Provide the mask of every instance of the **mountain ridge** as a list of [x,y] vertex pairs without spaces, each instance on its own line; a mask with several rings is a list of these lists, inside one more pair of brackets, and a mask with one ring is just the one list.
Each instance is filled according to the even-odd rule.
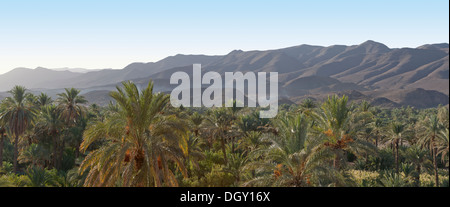
[[[235,50],[225,55],[219,56],[195,55],[177,55],[168,57],[156,62],[142,63],[132,63],[121,69],[104,69],[93,71],[63,69],[53,70],[39,67],[35,69],[17,68],[0,76],[0,91],[7,91],[15,85],[23,85],[28,88],[32,89],[55,90],[68,87],[74,87],[91,92],[97,90],[101,91],[114,90],[114,86],[125,80],[132,80],[140,83],[144,83],[151,79],[158,83],[155,88],[166,92],[175,86],[169,84],[170,75],[179,70],[192,73],[192,64],[201,63],[203,72],[214,71],[222,74],[226,72],[279,72],[280,94],[288,96],[293,100],[305,95],[319,93],[337,92],[349,90],[362,91],[396,91],[420,89],[425,91],[415,93],[425,97],[424,93],[428,93],[435,97],[436,102],[442,101],[442,94],[449,96],[449,62],[448,43],[427,44],[414,48],[390,48],[379,42],[369,40],[358,45],[347,46],[343,45],[317,46],[305,44],[286,48],[260,51],[256,50],[252,51]],[[371,97],[380,99],[374,103],[379,103],[395,105],[379,97]],[[419,104],[415,106],[428,106],[433,104]],[[401,105],[408,104],[401,101],[396,101]]]

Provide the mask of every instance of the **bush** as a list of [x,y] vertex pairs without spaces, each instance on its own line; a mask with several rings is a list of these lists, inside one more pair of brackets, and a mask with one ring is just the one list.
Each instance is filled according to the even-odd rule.
[[5,175],[1,176],[0,177],[0,188],[3,187],[15,187],[14,183],[13,182],[10,178],[9,176]]
[[200,177],[195,177],[187,178],[183,179],[181,185],[183,187],[230,187],[234,185],[235,180],[233,175],[229,173],[224,171],[224,169],[222,165],[214,165],[211,171],[204,176],[199,178]]
[[13,164],[9,162],[3,161],[3,166],[4,167],[0,168],[0,175],[3,174],[8,174],[12,173],[13,169]]
[[393,171],[382,171],[378,179],[379,181],[379,185],[382,187],[412,187],[412,182],[406,178],[406,177],[401,174],[398,174]]
[[358,187],[373,187],[377,186],[377,179],[380,173],[367,171],[359,170],[350,170],[349,172],[352,176]]
[[39,167],[34,166],[27,169],[26,175],[28,178],[30,187],[44,187],[49,186],[52,182],[53,177],[52,174],[45,169],[41,167]]

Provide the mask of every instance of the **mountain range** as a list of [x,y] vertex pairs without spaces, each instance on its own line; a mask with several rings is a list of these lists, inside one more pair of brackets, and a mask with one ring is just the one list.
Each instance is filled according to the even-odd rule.
[[[103,105],[109,102],[108,92],[115,89],[116,85],[125,80],[130,80],[143,86],[151,79],[155,82],[155,91],[169,92],[177,85],[169,85],[169,79],[174,72],[181,71],[192,73],[192,64],[202,63],[202,72],[213,71],[223,74],[227,72],[279,72],[279,90],[280,98],[287,102],[298,103],[306,98],[321,99],[332,93],[347,94],[351,100],[370,100],[373,105],[392,107],[407,105],[421,108],[434,107],[438,105],[449,105],[449,44],[445,43],[424,45],[416,48],[390,48],[383,44],[370,40],[361,44],[349,46],[341,45],[335,45],[327,47],[308,45],[302,45],[286,48],[262,51],[246,51],[236,50],[222,56],[190,55],[177,55],[168,57],[157,62],[143,63],[132,63],[122,69],[108,69],[92,70],[63,68],[57,69],[48,69],[40,67],[35,69],[17,68],[0,76],[0,91],[7,91],[15,85],[22,85],[33,91],[42,91],[54,96],[65,88],[70,87],[79,88],[90,102]],[[6,96],[6,92],[0,92],[0,98]]]

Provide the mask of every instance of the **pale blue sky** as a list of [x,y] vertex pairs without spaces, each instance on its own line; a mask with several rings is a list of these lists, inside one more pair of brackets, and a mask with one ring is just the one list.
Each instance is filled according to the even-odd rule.
[[132,62],[146,62],[157,61],[167,56],[178,54],[194,54],[223,55],[235,49],[250,50],[260,50],[280,48],[303,44],[321,45],[326,46],[336,44],[355,45],[370,39],[383,43],[392,48],[399,47],[415,47],[429,43],[449,42],[449,2],[445,0],[379,0],[373,1],[349,0],[324,0],[306,1],[290,0],[266,1],[262,0],[246,1],[229,0],[220,2],[192,0],[188,1],[110,0],[0,0],[0,74],[17,67],[27,67],[34,68],[39,66],[52,68],[65,67],[104,68],[122,68]]

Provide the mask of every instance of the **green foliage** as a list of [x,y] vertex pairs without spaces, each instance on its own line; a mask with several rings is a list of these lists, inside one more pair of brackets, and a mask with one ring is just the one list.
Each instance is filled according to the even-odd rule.
[[0,175],[3,174],[7,174],[12,173],[13,169],[13,167],[12,163],[4,161],[3,160],[3,165],[1,169],[0,167]]
[[40,167],[32,166],[34,167],[31,167],[27,170],[26,175],[28,177],[29,181],[28,186],[31,187],[46,187],[51,185],[53,181],[53,173],[44,169]]
[[402,175],[398,174],[393,171],[382,171],[380,174],[379,183],[380,187],[410,187],[412,186],[410,182],[402,177]]
[[223,165],[213,164],[210,171],[203,176],[199,177],[196,176],[188,178],[183,179],[182,184],[181,186],[194,187],[230,187],[234,186],[235,181],[235,177],[232,173],[228,172],[226,172],[225,168]]
[[449,187],[449,179],[447,178],[448,179],[444,179],[442,182],[440,187]]
[[299,105],[280,105],[278,116],[273,119],[259,119],[259,108],[239,108],[233,102],[233,107],[205,108],[170,107],[168,95],[153,92],[153,82],[141,90],[133,82],[126,82],[109,95],[115,100],[107,106],[89,105],[77,89],[66,89],[54,102],[47,94],[31,95],[22,87],[15,87],[10,91],[11,97],[4,99],[0,105],[0,126],[3,131],[4,143],[2,156],[3,166],[0,170],[0,187],[26,187],[133,186],[185,186],[194,187],[253,186],[339,186],[386,187],[435,186],[436,178],[440,180],[440,186],[448,186],[448,109],[444,107],[432,109],[417,109],[410,107],[387,109],[372,106],[366,101],[349,103],[348,97],[330,96],[323,102],[306,99]]

